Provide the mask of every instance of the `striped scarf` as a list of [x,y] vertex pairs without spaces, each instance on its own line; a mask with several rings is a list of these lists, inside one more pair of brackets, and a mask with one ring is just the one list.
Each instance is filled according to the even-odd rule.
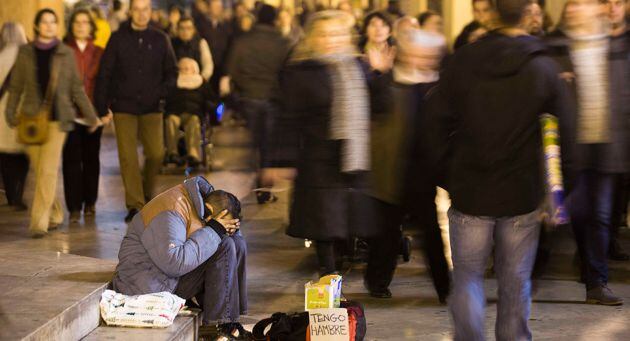
[[331,109],[330,134],[331,140],[342,140],[341,161],[341,172],[348,173],[370,170],[370,117],[369,94],[365,76],[358,61],[352,55],[334,55],[320,58],[329,68],[331,74],[333,99]]

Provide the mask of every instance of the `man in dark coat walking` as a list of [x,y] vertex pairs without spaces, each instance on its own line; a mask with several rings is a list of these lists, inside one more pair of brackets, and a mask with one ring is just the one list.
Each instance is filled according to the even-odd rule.
[[[130,222],[133,217],[152,196],[155,179],[161,166],[164,153],[163,126],[163,116],[160,110],[160,103],[175,86],[177,74],[177,68],[174,54],[168,37],[162,32],[149,27],[151,15],[151,2],[147,0],[133,0],[130,5],[131,20],[123,25],[111,36],[102,58],[95,93],[95,104],[99,115],[106,115],[109,110],[113,111],[121,172],[125,189],[125,200],[128,211],[125,221]],[[142,141],[145,158],[145,166],[141,174],[137,153],[138,137]]]

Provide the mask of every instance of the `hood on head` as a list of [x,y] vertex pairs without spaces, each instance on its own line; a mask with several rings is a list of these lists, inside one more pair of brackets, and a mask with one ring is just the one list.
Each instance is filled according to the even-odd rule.
[[214,191],[214,187],[202,176],[197,176],[185,180],[184,185],[187,191],[195,209],[201,220],[204,220],[205,212],[204,199],[210,192]]
[[496,32],[492,32],[479,41],[468,46],[471,61],[471,65],[477,65],[477,73],[490,78],[496,78],[509,76],[518,73],[523,66],[532,59],[546,51],[546,47],[540,39],[532,36],[525,36],[511,37]]

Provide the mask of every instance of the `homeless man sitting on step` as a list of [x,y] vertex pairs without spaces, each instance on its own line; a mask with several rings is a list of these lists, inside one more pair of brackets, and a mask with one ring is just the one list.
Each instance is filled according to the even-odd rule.
[[181,184],[167,190],[153,199],[134,217],[122,242],[119,254],[119,262],[113,282],[114,290],[127,295],[136,295],[167,291],[186,299],[196,298],[203,311],[203,324],[217,323],[221,327],[234,328],[241,326],[235,321],[247,312],[246,271],[246,243],[240,232],[240,202],[234,195],[214,188],[205,178],[198,176],[186,180]]

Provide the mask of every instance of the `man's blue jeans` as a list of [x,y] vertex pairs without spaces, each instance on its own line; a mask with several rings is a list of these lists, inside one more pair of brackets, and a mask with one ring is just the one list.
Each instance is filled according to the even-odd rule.
[[519,216],[498,218],[466,215],[452,208],[448,211],[452,254],[454,270],[454,286],[449,303],[455,329],[455,340],[475,341],[484,339],[484,322],[486,301],[484,291],[484,274],[494,243],[494,267],[498,284],[497,318],[495,331],[497,340],[531,340],[532,336],[527,323],[529,317],[531,302],[531,273],[535,259],[540,230],[540,215],[538,211]]
[[241,233],[223,238],[217,250],[213,256],[194,270],[180,278],[175,294],[185,299],[196,297],[203,310],[203,324],[208,325],[215,322],[224,323],[238,321],[240,315],[247,315],[247,299],[246,266],[247,247],[246,242]]
[[586,283],[587,290],[608,284],[608,266],[607,259],[609,247],[610,229],[613,217],[613,200],[616,190],[615,186],[617,174],[606,174],[594,171],[584,171],[579,174],[575,188],[567,199],[567,203],[571,216],[571,220],[582,264],[582,276]]

